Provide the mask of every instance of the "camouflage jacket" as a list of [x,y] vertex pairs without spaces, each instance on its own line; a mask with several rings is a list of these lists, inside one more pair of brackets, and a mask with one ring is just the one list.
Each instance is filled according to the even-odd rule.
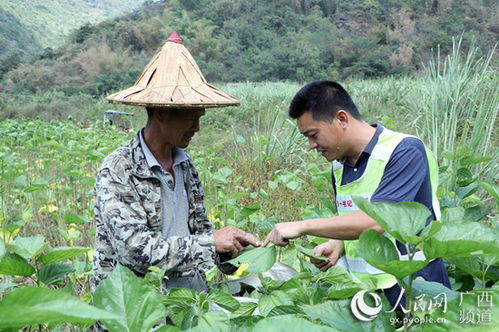
[[96,239],[93,266],[93,288],[111,272],[118,263],[128,267],[139,276],[144,276],[150,266],[156,266],[165,270],[167,277],[192,276],[195,270],[205,272],[217,263],[224,270],[228,270],[226,264],[219,264],[219,258],[215,251],[214,227],[207,218],[203,202],[204,195],[199,177],[192,160],[188,159],[180,164],[184,175],[184,181],[189,203],[188,224],[191,235],[165,238],[161,237],[161,191],[160,182],[150,170],[141,147],[139,137],[137,134],[128,145],[117,149],[106,158],[98,172],[95,187],[95,207]]

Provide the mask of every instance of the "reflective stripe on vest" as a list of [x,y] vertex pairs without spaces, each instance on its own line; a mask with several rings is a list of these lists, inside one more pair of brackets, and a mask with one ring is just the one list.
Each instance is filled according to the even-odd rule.
[[[336,200],[337,208],[339,215],[350,213],[359,210],[352,198],[353,195],[359,195],[370,201],[372,195],[380,184],[384,171],[385,167],[393,152],[400,142],[407,137],[415,137],[387,130],[385,127],[379,137],[378,142],[374,148],[369,159],[365,170],[359,179],[345,185],[341,185],[343,169],[343,165],[336,161],[333,162],[333,171],[335,176],[337,193]],[[365,260],[358,256],[358,240],[344,241],[345,247],[345,256],[343,256],[342,264],[351,272],[375,274],[384,274],[384,272],[368,264]],[[425,147],[429,166],[432,191],[432,201],[434,212],[438,220],[440,213],[438,201],[436,198],[436,192],[438,176],[438,171],[436,160],[431,152]],[[425,260],[423,252],[417,251],[413,258],[415,260]],[[395,245],[395,239],[385,232],[384,235],[388,237]],[[399,254],[401,260],[408,260],[408,256]]]

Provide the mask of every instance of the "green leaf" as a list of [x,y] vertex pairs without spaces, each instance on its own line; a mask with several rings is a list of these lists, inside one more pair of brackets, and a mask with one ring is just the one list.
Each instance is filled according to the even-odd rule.
[[332,284],[339,283],[358,283],[347,270],[341,266],[335,265],[330,268],[325,272],[321,272],[315,275],[313,279],[316,282],[328,282]]
[[263,295],[260,297],[258,305],[260,313],[265,316],[269,315],[268,314],[274,307],[282,305],[293,305],[293,302],[290,296],[284,291],[277,290],[268,295]]
[[472,181],[473,183],[473,175],[470,170],[469,170],[466,168],[461,168],[457,170],[456,177],[456,182],[459,186],[463,187],[469,185]]
[[196,303],[198,296],[199,298],[199,294],[197,291],[190,289],[178,288],[174,288],[169,291],[167,296],[163,297],[163,304],[167,306],[170,305],[190,303]]
[[420,237],[424,239],[428,238],[432,236],[437,233],[441,229],[442,225],[443,224],[439,221],[434,220],[421,232]]
[[73,258],[82,254],[90,250],[90,248],[82,247],[59,247],[53,248],[48,250],[37,259],[40,262],[47,264],[55,262],[62,261]]
[[236,318],[242,316],[248,316],[252,315],[252,314],[258,306],[258,304],[253,302],[244,302],[240,304],[239,308],[235,311],[231,313],[231,319]]
[[231,318],[230,322],[232,327],[231,331],[236,331],[247,332],[254,331],[255,324],[256,325],[260,320],[264,319],[264,317],[259,315],[254,315],[250,316],[243,316],[232,318]]
[[24,192],[29,193],[40,191],[41,191],[46,188],[47,188],[48,184],[49,183],[43,180],[38,179],[34,181],[28,188],[24,189]]
[[223,168],[218,169],[218,171],[213,174],[213,179],[218,182],[223,183],[227,183],[227,179],[233,172],[234,171],[230,168],[226,166],[222,167]]
[[262,188],[260,188],[259,193],[261,197],[265,199],[269,199],[270,197],[269,193]]
[[300,308],[293,304],[294,305],[278,305],[272,308],[272,309],[267,315],[267,317],[279,316],[283,315],[294,314],[299,314],[303,313]]
[[327,292],[324,288],[320,287],[308,287],[300,285],[298,288],[288,293],[292,298],[294,303],[315,304],[323,302],[327,296]]
[[358,283],[334,283],[328,290],[328,298],[331,299],[338,299],[349,298],[353,296],[358,292],[363,289],[363,285]]
[[472,206],[474,207],[466,208],[466,210],[465,208],[463,221],[474,222],[478,222],[480,221],[488,215],[492,210],[493,209],[483,208],[483,210],[481,206]]
[[475,181],[465,186],[457,187],[455,191],[456,195],[460,198],[463,199],[471,195],[476,192],[479,186],[479,183]]
[[207,297],[207,300],[215,303],[221,307],[232,312],[238,309],[240,305],[240,303],[229,294],[221,290],[216,289],[212,289],[209,293]]
[[196,326],[200,315],[199,309],[192,307],[188,307],[189,309],[183,315],[181,324],[178,326],[180,326],[182,330],[190,329]]
[[499,185],[495,184],[496,183],[484,182],[481,181],[479,182],[483,189],[487,191],[490,195],[494,197],[496,201],[499,201]]
[[383,203],[372,203],[359,196],[354,196],[353,201],[359,208],[376,221],[386,232],[390,234],[402,243],[409,243],[416,245],[423,240],[416,235],[425,227],[426,221],[431,214],[427,207],[419,203],[415,202]]
[[212,327],[204,325],[197,325],[194,327],[187,330],[190,332],[228,332],[232,331],[230,327],[228,326],[224,327],[226,328],[218,327]]
[[77,215],[72,213],[67,213],[65,214],[64,215],[64,219],[67,224],[82,223],[89,223],[92,222],[88,219],[82,216]]
[[30,276],[35,273],[35,269],[31,265],[27,263],[25,259],[20,256],[16,254],[12,254],[8,253],[3,256],[0,260],[0,274],[12,275],[19,276]]
[[[305,313],[312,319],[317,319],[341,331],[392,331],[394,327],[390,325],[389,319],[392,315],[385,314],[384,310],[380,310],[377,318],[371,321],[361,321],[355,317],[353,315],[350,309],[350,304],[351,300],[340,300],[336,301],[327,301],[323,303],[315,305],[304,305],[302,308]],[[382,300],[382,306],[386,306],[386,301]]]
[[40,253],[48,244],[43,236],[25,237],[17,236],[14,241],[13,241],[7,245],[13,251],[21,256],[26,259],[32,259]]
[[239,199],[247,197],[249,195],[246,193],[245,193],[238,192],[234,193],[230,195],[230,199],[235,200],[239,200]]
[[268,184],[270,189],[274,190],[278,187],[278,183],[274,181],[269,181]]
[[[486,268],[487,265],[493,265],[499,258],[499,256],[474,256],[470,257],[446,257],[445,261],[456,266],[463,271],[479,279],[482,279],[485,272],[485,280],[492,280],[496,281],[499,280],[499,275],[496,269],[492,267]],[[490,258],[491,262],[487,262]]]
[[314,255],[314,250],[300,246],[299,244],[295,243],[295,246],[297,250],[309,258],[311,258],[319,261],[326,262],[330,260],[325,257],[318,257]]
[[184,330],[192,328],[197,322],[198,313],[195,307],[189,306],[175,305],[167,308],[166,316],[170,318],[174,324]]
[[462,157],[469,156],[471,153],[472,152],[469,146],[467,146],[462,144],[457,147],[455,154],[456,157]]
[[291,181],[286,183],[285,185],[290,189],[295,191],[300,189],[301,187],[301,186],[300,182],[296,181],[297,180],[293,180]]
[[148,331],[164,316],[164,307],[161,302],[161,297],[159,293],[142,279],[136,276],[128,269],[119,264],[112,273],[104,280],[99,285],[96,289],[93,298],[95,306],[117,315],[120,318],[101,320],[110,331]]
[[68,294],[62,291],[55,291],[40,287],[33,287],[29,286],[14,290],[5,296],[0,303],[0,328],[19,328],[26,325],[47,324],[70,323],[92,323],[97,320],[111,319],[117,317],[115,315],[91,306]]
[[46,285],[48,285],[58,280],[68,274],[76,270],[70,265],[66,263],[62,262],[58,262],[45,265],[39,270],[37,274],[38,280],[42,282]]
[[393,275],[398,278],[401,279],[418,271],[428,264],[428,261],[403,261],[399,260],[398,252],[393,242],[386,237],[371,229],[363,232],[359,239],[359,247],[358,254],[374,267]]
[[249,245],[242,253],[242,254],[235,258],[228,261],[230,263],[236,266],[247,263],[249,265],[246,271],[250,273],[257,273],[266,271],[270,269],[274,264],[276,260],[276,251],[275,246],[261,247],[255,248]]
[[455,154],[451,151],[445,151],[441,153],[441,156],[446,159],[451,160],[455,159]]
[[259,210],[260,210],[260,206],[259,204],[255,204],[253,205],[244,207],[241,211],[240,214],[240,218],[243,219],[244,219],[255,213]]
[[337,212],[337,208],[335,204],[333,204],[333,202],[330,197],[326,196],[320,196],[320,198],[323,204],[331,213],[336,214]]
[[198,323],[197,328],[201,331],[206,331],[205,328],[213,328],[219,331],[227,330],[229,326],[229,320],[226,314],[222,311],[210,311],[205,313],[198,319]]
[[175,326],[169,325],[164,325],[166,326],[162,326],[156,330],[154,331],[157,332],[179,332],[183,331],[179,328]]
[[212,157],[210,158],[211,162],[216,163],[225,164],[223,165],[228,165],[230,164],[228,160],[224,158],[220,157]]
[[499,252],[499,230],[497,229],[488,227],[481,223],[475,222],[453,222],[451,223],[443,222],[441,230],[425,241],[423,249],[426,258],[429,259],[440,257],[448,257],[485,256],[489,255],[496,256]]
[[266,318],[261,320],[254,326],[253,331],[263,332],[294,331],[303,331],[324,332],[328,332],[335,331],[328,327],[319,325],[311,322],[303,318],[300,318],[294,315],[281,315],[283,316],[278,316]]
[[460,293],[452,290],[437,282],[432,282],[424,280],[421,276],[413,280],[412,289],[418,294],[424,294],[425,297],[433,297],[438,295],[444,293],[449,301],[459,297]]
[[478,164],[484,162],[490,161],[493,158],[487,157],[472,156],[468,156],[463,158],[460,160],[460,165],[463,166],[468,166]]
[[441,217],[441,221],[444,223],[462,222],[464,219],[465,209],[462,207],[451,207],[453,208],[448,208],[444,209]]

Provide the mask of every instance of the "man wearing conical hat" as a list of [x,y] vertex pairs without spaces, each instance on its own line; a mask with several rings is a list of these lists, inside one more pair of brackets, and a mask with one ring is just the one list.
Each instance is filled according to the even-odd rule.
[[238,105],[239,101],[226,93],[208,84],[192,57],[176,33],[170,36],[159,53],[154,56],[138,79],[134,86],[106,97],[109,102],[145,106],[148,114],[147,123],[127,146],[119,148],[106,157],[98,172],[95,188],[96,245],[93,266],[93,289],[119,264],[126,266],[140,276],[144,276],[152,265],[166,270],[166,288],[183,287],[200,291],[208,288],[204,272],[216,264],[225,272],[235,272],[232,265],[223,263],[221,257],[235,257],[246,245],[260,246],[258,239],[252,235],[233,227],[216,230],[207,219],[203,201],[203,191],[199,176],[191,159],[184,151],[199,128],[199,118],[205,114],[205,108]]

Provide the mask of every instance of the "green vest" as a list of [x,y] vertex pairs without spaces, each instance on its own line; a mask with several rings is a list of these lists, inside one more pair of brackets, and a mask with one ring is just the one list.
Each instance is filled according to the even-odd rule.
[[[384,174],[384,170],[394,150],[403,139],[411,136],[389,130],[384,128],[372,152],[363,175],[358,179],[345,185],[341,185],[343,172],[343,165],[335,160],[333,163],[333,170],[336,181],[336,203],[339,216],[359,210],[352,198],[353,195],[359,195],[370,201],[372,195],[378,187]],[[355,273],[360,279],[375,278],[378,284],[378,288],[388,288],[392,286],[396,283],[396,279],[392,276],[374,267],[369,264],[357,254],[358,248],[358,240],[353,240],[349,241],[344,241],[345,253],[341,263],[351,272]],[[436,190],[438,182],[438,170],[436,160],[431,151],[425,147],[427,157],[429,165],[432,193],[433,208],[438,220],[440,216],[439,204],[436,195]],[[424,256],[422,252],[418,252],[414,259],[425,260]],[[385,232],[384,234],[394,242],[396,240]],[[403,260],[405,255],[400,255]]]

